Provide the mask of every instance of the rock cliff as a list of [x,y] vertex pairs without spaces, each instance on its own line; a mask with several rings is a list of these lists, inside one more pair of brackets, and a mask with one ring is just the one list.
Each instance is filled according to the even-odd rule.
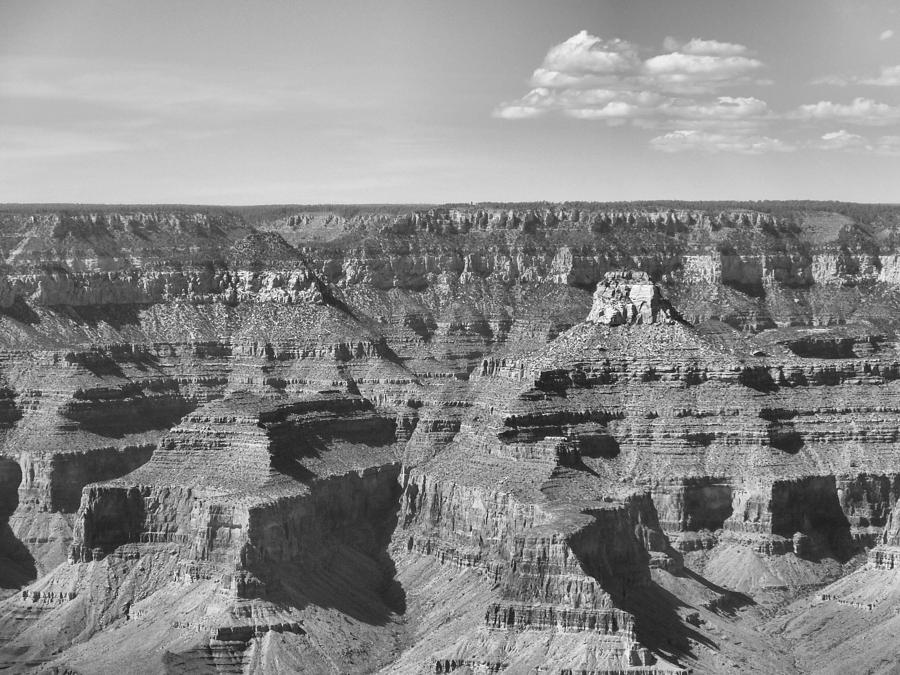
[[[893,247],[900,210],[888,207],[850,217],[828,211],[842,205],[533,205],[487,205],[425,208],[0,208],[0,660],[11,672],[215,672],[554,673],[785,672],[875,667],[891,658],[891,623],[900,601],[900,353],[897,346],[900,252]],[[866,643],[852,664],[843,654]]]
[[661,298],[660,290],[645,272],[634,273],[630,272],[608,273],[598,285],[593,297],[593,304],[586,321],[613,326],[627,324],[667,322],[674,323],[676,316],[671,306]]

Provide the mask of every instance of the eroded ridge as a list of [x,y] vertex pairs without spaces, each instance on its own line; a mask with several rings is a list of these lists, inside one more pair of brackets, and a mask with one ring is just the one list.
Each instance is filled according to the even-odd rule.
[[[838,213],[547,205],[538,208],[292,209],[273,211],[104,209],[2,214],[0,294],[0,638],[0,664],[14,671],[115,672],[126,662],[137,672],[733,672],[801,672],[873,668],[889,658],[897,595],[900,407],[895,320],[899,258],[875,220],[862,225]],[[842,644],[867,645],[851,663]]]

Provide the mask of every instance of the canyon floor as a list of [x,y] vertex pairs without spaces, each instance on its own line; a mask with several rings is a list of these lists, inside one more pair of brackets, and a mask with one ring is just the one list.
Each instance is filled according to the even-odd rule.
[[496,204],[431,207],[176,207],[2,206],[0,219],[0,671],[14,673],[680,673],[900,673],[900,239],[900,207],[798,202],[748,204]]

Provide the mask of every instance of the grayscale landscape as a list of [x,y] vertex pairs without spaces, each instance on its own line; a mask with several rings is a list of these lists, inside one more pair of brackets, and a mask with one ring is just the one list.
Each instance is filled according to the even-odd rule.
[[900,103],[900,9],[892,2],[560,2],[431,2],[327,3],[0,3],[0,301],[0,672],[56,675],[325,674],[587,675],[900,673]]

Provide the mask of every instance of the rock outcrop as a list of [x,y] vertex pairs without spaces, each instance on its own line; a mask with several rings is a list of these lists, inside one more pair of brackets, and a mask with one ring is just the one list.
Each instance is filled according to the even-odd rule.
[[654,284],[645,272],[605,273],[603,280],[598,285],[593,297],[593,304],[586,321],[612,326],[645,323],[675,323],[676,314],[668,302],[662,299],[658,285]]
[[[731,206],[543,204],[524,206],[207,209],[3,209],[0,219],[0,669],[60,672],[474,672],[800,672],[832,667],[871,669],[891,660],[888,637],[900,598],[896,574],[900,560],[900,349],[897,345],[898,253],[892,242],[899,212],[885,206],[864,223],[829,211],[843,206]],[[870,644],[851,664],[839,645]]]

